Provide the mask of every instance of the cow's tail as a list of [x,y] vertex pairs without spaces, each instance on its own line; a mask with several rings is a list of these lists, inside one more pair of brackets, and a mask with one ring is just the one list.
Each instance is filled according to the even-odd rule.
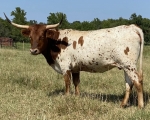
[[139,55],[140,53],[139,58],[139,71],[138,69],[140,79],[142,82],[143,78],[143,67],[142,69],[143,65],[143,54],[144,40],[144,36],[143,32],[141,28],[139,28],[138,27],[137,32],[140,38],[140,51]]

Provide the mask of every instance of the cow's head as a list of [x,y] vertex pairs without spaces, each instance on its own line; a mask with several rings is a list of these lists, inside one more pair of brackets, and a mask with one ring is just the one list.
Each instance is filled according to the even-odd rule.
[[4,16],[5,15],[7,21],[14,26],[18,28],[22,28],[22,32],[21,30],[22,35],[26,36],[30,38],[31,45],[31,49],[30,50],[31,54],[35,55],[39,54],[43,52],[47,45],[48,41],[47,37],[52,38],[56,38],[54,39],[58,38],[58,32],[54,30],[50,30],[50,29],[54,29],[58,27],[61,23],[62,21],[62,19],[59,23],[51,25],[42,25],[38,24],[32,25],[22,25],[14,23],[8,19],[8,18],[5,14],[4,12]]

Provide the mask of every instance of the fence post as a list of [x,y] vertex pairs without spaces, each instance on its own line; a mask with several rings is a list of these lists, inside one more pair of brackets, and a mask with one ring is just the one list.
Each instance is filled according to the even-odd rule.
[[0,41],[1,45],[1,49],[2,47],[2,40]]
[[24,50],[24,40],[23,42],[23,52]]

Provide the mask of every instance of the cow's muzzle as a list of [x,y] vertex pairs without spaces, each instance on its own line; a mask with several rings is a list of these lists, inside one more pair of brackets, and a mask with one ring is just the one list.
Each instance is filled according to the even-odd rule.
[[37,48],[35,49],[30,49],[31,54],[34,55],[40,54],[40,52]]

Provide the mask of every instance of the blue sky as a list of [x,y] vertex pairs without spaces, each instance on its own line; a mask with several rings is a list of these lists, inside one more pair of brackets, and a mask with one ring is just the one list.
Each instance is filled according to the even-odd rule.
[[47,23],[47,17],[48,17],[50,12],[51,13],[61,12],[65,14],[66,14],[68,22],[79,21],[91,21],[95,18],[99,18],[100,20],[109,19],[107,18],[117,19],[120,17],[127,19],[129,19],[132,13],[137,13],[135,14],[140,15],[144,18],[146,18],[150,19],[150,0],[0,0],[0,17],[4,19],[3,11],[4,12],[5,12],[7,16],[11,19],[10,13],[15,10],[16,7],[19,7],[26,12],[28,12],[26,16],[27,20],[35,20],[39,22],[42,22]]

